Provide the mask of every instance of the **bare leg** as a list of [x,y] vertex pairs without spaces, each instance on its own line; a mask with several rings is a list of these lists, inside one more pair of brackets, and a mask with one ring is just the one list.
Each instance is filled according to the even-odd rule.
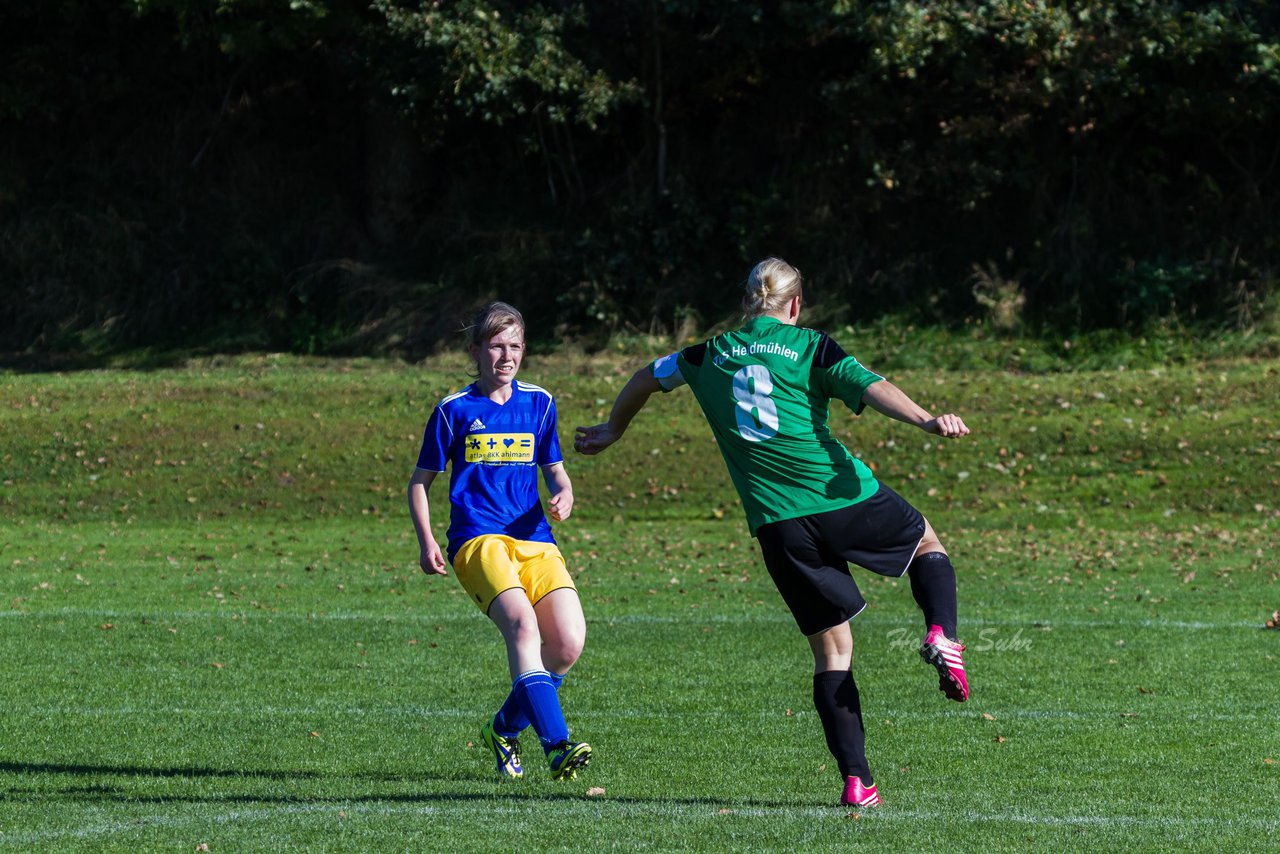
[[[511,589],[500,594],[490,606],[489,616],[498,627],[506,643],[509,665],[513,680],[512,692],[494,719],[494,730],[504,737],[515,736],[526,723],[531,721],[545,752],[568,743],[568,730],[559,701],[555,685],[544,665],[541,653],[542,641],[535,609],[522,589]],[[579,756],[575,764],[556,771],[557,776],[568,775],[574,768],[590,760],[590,750],[587,746],[584,758]],[[511,717],[519,719],[513,724]]]
[[834,671],[848,671],[851,667],[853,648],[853,642],[850,627],[846,622],[807,638],[815,659],[815,673]]
[[526,672],[544,669],[541,651],[542,644],[537,615],[525,592],[521,589],[510,589],[502,593],[491,603],[488,614],[503,636],[506,647],[510,672],[513,679]]
[[562,588],[545,595],[534,607],[542,641],[541,657],[547,669],[554,674],[564,676],[582,654],[586,635],[586,626],[580,600],[576,591],[570,588]]
[[925,553],[940,552],[946,555],[946,551],[928,520],[925,518],[925,531],[920,543],[915,553],[917,557]]

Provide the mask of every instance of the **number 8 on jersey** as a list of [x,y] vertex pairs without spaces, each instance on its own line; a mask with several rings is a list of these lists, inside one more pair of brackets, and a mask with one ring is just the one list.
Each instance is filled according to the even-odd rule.
[[746,440],[756,442],[767,440],[777,434],[779,425],[777,407],[771,396],[774,387],[772,377],[768,369],[759,364],[745,366],[734,374],[732,386],[736,403],[735,412],[739,433]]

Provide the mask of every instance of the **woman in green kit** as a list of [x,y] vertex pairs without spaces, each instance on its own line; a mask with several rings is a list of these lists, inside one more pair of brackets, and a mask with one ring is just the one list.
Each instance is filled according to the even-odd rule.
[[924,613],[926,629],[920,655],[938,671],[940,688],[949,699],[964,702],[969,692],[957,634],[956,574],[934,530],[915,508],[875,478],[870,469],[831,434],[828,424],[830,400],[841,399],[856,415],[866,407],[939,436],[955,439],[971,432],[956,414],[931,415],[892,383],[862,366],[825,333],[798,326],[803,299],[801,273],[781,259],[769,258],[756,265],[745,283],[744,326],[658,359],[637,371],[618,395],[607,423],[576,429],[575,448],[583,454],[597,454],[619,440],[653,393],[688,385],[703,410],[742,501],[752,535],[758,539],[768,571],[810,645],[815,659],[814,700],[830,749],[844,778],[843,805],[874,806],[881,803],[867,760],[859,694],[851,672],[853,644],[849,623],[866,605],[848,568],[850,562],[887,577],[909,576],[914,597]]

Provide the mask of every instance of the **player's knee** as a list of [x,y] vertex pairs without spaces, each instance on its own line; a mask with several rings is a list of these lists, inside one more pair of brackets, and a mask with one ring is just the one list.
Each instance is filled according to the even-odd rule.
[[543,652],[543,659],[548,669],[561,674],[568,673],[582,653],[580,648],[576,650],[563,648],[548,649],[544,647]]
[[575,663],[582,654],[585,644],[585,627],[576,627],[572,630],[562,631],[543,649],[544,658],[560,662],[565,671]]
[[941,552],[945,555],[946,551],[941,543],[939,538],[930,524],[926,521],[926,525],[924,534],[916,550],[916,556],[932,552]]
[[939,552],[943,554],[947,553],[946,549],[942,547],[942,540],[938,539],[938,535],[934,534],[932,530],[928,530],[920,540],[920,544],[915,549],[915,557],[919,557],[923,554],[928,554],[932,552]]
[[510,633],[516,644],[522,647],[530,647],[540,644],[541,637],[536,616],[531,612],[527,615],[522,615],[513,620]]

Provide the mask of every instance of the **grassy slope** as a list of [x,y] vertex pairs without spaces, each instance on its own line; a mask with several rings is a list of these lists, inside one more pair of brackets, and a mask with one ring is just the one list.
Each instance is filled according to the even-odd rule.
[[[515,787],[491,784],[474,740],[479,721],[501,698],[504,668],[496,635],[449,581],[421,578],[401,495],[427,411],[465,372],[457,359],[413,369],[369,362],[310,363],[267,358],[204,363],[184,370],[0,377],[1,593],[0,844],[16,848],[273,847],[497,849],[516,836],[535,847],[837,849],[857,839],[890,851],[935,845],[990,850],[1081,841],[1130,847],[1255,848],[1276,831],[1280,752],[1271,690],[1280,636],[1261,627],[1280,599],[1272,554],[1280,521],[1280,374],[1269,362],[1233,361],[1158,369],[1039,375],[905,371],[893,376],[923,403],[964,412],[976,435],[947,445],[876,416],[835,418],[846,441],[930,516],[957,559],[975,698],[965,706],[946,705],[914,653],[916,613],[904,583],[858,575],[874,606],[854,623],[871,758],[889,808],[854,819],[830,805],[837,787],[809,700],[808,654],[760,566],[716,452],[687,394],[654,401],[623,444],[600,459],[569,458],[579,509],[558,532],[585,597],[592,637],[564,693],[571,723],[600,756],[579,782],[557,786],[535,774]],[[634,361],[530,361],[525,376],[558,392],[562,431],[599,417]]]

